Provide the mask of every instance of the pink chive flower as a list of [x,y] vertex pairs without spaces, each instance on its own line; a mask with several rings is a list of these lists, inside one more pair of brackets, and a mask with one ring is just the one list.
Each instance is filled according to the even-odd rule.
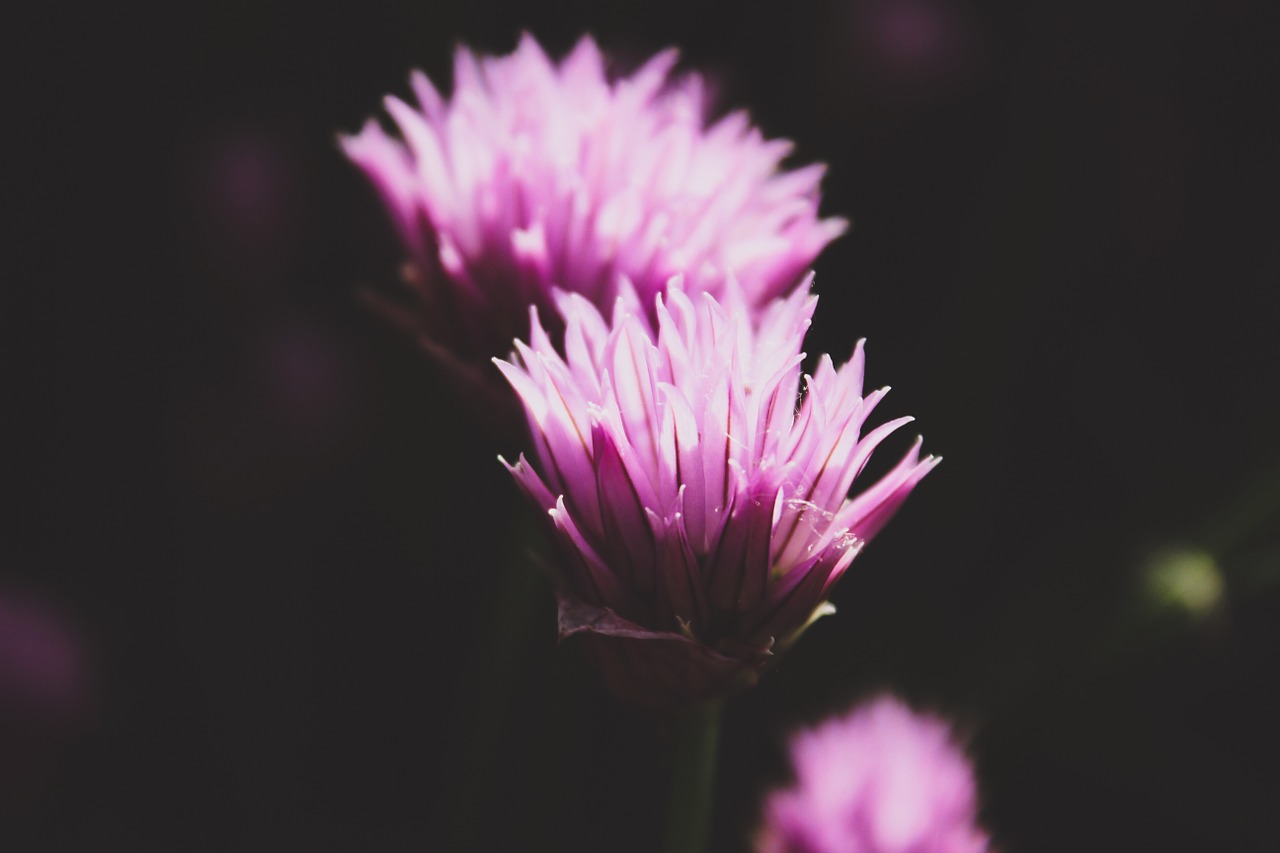
[[825,599],[857,554],[938,460],[919,458],[919,441],[884,479],[850,498],[849,491],[877,444],[912,418],[900,418],[859,435],[887,388],[863,396],[863,346],[859,343],[850,362],[838,369],[823,355],[812,376],[802,377],[808,391],[798,409],[803,340],[817,300],[808,293],[811,276],[800,290],[755,314],[732,278],[720,301],[708,293],[688,294],[677,278],[656,301],[656,336],[631,295],[618,298],[610,322],[581,294],[561,294],[557,300],[565,325],[562,357],[534,312],[530,344],[518,341],[510,362],[496,362],[523,402],[533,437],[532,462],[522,455],[509,469],[534,503],[548,514],[562,558],[560,577],[560,636],[586,635],[612,689],[624,699],[656,706],[677,706],[721,695],[755,680],[775,648],[786,646],[808,623],[832,609]]
[[977,824],[975,782],[970,764],[954,742],[946,722],[933,717],[918,715],[897,700],[886,697],[799,734],[792,741],[796,786],[770,794],[764,806],[764,826],[757,840],[756,853],[983,853],[989,849],[988,837]]
[[756,306],[791,291],[822,249],[846,228],[843,220],[817,218],[821,164],[783,172],[778,165],[792,147],[787,140],[765,140],[742,111],[707,126],[703,81],[698,75],[672,76],[676,51],[660,52],[633,74],[612,78],[594,41],[585,36],[559,64],[550,60],[532,36],[524,35],[510,56],[484,57],[460,48],[455,55],[452,98],[444,98],[421,72],[411,77],[416,106],[391,96],[384,103],[400,134],[392,135],[371,119],[358,134],[340,139],[347,156],[365,172],[380,193],[410,258],[405,277],[420,304],[401,317],[433,354],[463,367],[508,352],[513,338],[528,336],[527,307],[534,303],[556,324],[550,293],[553,287],[577,293],[606,310],[617,296],[620,278],[628,278],[651,314],[654,296],[674,273],[689,271],[689,286],[721,295],[728,269],[753,284],[746,297]]

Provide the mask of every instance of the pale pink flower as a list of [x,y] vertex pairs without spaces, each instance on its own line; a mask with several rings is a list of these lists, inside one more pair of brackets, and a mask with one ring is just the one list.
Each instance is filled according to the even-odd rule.
[[738,111],[708,126],[703,81],[698,75],[672,76],[676,51],[661,52],[631,75],[612,78],[594,41],[585,36],[559,64],[550,60],[532,37],[525,34],[510,56],[484,57],[460,48],[455,56],[452,98],[444,98],[421,72],[411,76],[416,106],[388,96],[385,107],[400,131],[393,136],[371,119],[358,134],[340,140],[348,156],[366,172],[381,194],[411,259],[406,276],[419,301],[406,319],[434,355],[464,365],[508,352],[513,338],[528,336],[527,306],[537,304],[557,334],[550,296],[552,287],[578,293],[607,310],[617,295],[621,276],[630,279],[652,318],[653,297],[677,271],[689,273],[689,287],[721,295],[728,270],[752,285],[746,297],[754,306],[791,291],[825,245],[845,229],[843,220],[817,218],[821,165],[780,171],[791,143],[767,139]]
[[531,341],[499,366],[522,400],[533,435],[532,463],[523,456],[510,469],[532,500],[550,516],[560,550],[560,635],[586,634],[614,690],[628,699],[654,705],[676,705],[720,695],[755,679],[775,649],[789,643],[810,621],[828,611],[827,595],[865,543],[882,527],[937,459],[919,459],[919,440],[890,474],[852,498],[848,492],[878,443],[911,418],[899,418],[859,436],[864,423],[888,389],[862,396],[864,351],[860,342],[849,362],[837,370],[827,355],[819,360],[798,410],[803,340],[817,300],[805,286],[754,314],[732,278],[719,301],[707,292],[689,295],[676,278],[656,303],[656,336],[631,295],[618,298],[609,321],[581,294],[561,294],[557,304],[566,324],[562,357],[534,313]]
[[764,826],[757,840],[756,853],[983,853],[989,849],[989,839],[977,823],[977,802],[972,767],[954,741],[948,724],[935,717],[916,714],[898,700],[884,697],[843,717],[833,719],[796,735],[791,748],[797,784],[769,795],[764,808]]

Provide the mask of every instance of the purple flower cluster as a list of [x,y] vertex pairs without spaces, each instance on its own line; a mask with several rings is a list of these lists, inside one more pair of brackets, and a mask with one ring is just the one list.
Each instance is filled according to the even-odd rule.
[[527,35],[509,57],[479,57],[462,48],[456,53],[452,97],[445,99],[421,73],[411,78],[418,106],[387,98],[399,139],[372,120],[343,147],[376,184],[404,242],[420,303],[413,324],[431,352],[474,373],[489,358],[516,351],[498,364],[527,415],[533,449],[508,468],[554,530],[561,636],[583,635],[615,692],[630,701],[672,708],[723,695],[749,682],[812,621],[832,609],[827,596],[852,561],[938,460],[919,456],[919,440],[890,474],[849,496],[874,448],[909,417],[864,429],[885,389],[863,394],[863,348],[838,369],[826,355],[804,376],[801,346],[816,304],[804,272],[845,223],[817,215],[821,165],[781,171],[790,143],[766,140],[741,112],[707,125],[701,77],[673,75],[674,51],[658,54],[631,75],[611,76],[595,43],[586,37],[557,64]]
[[[561,637],[579,636],[615,693],[628,702],[671,711],[716,699],[750,683],[817,618],[834,610],[827,598],[862,548],[884,526],[938,459],[920,456],[920,439],[874,483],[861,476],[875,448],[911,417],[872,425],[871,416],[888,389],[864,392],[864,343],[839,367],[825,354],[806,375],[802,345],[817,303],[806,269],[846,224],[817,216],[821,166],[780,170],[789,142],[765,140],[740,112],[707,126],[701,78],[673,75],[675,52],[660,53],[631,75],[611,76],[593,40],[585,38],[557,64],[527,35],[509,57],[482,57],[458,50],[450,99],[419,73],[411,78],[418,105],[386,99],[398,138],[373,121],[341,144],[382,194],[409,256],[406,278],[419,300],[408,320],[430,353],[473,376],[494,360],[528,419],[529,452],[506,465],[552,532]],[[943,724],[887,699],[795,738],[796,786],[769,797],[757,850],[768,853],[981,853],[988,838],[976,825],[973,775]]]
[[600,307],[611,305],[625,276],[648,307],[672,275],[683,274],[691,287],[721,297],[729,271],[737,275],[751,304],[760,305],[791,290],[824,247],[846,227],[842,219],[818,219],[818,188],[824,169],[820,164],[785,172],[778,167],[792,147],[786,140],[768,140],[738,111],[708,126],[703,80],[697,75],[672,76],[676,52],[660,52],[632,74],[612,79],[594,40],[584,37],[562,62],[552,62],[533,38],[526,35],[509,57],[482,57],[460,48],[455,56],[452,98],[445,98],[421,72],[411,77],[416,106],[389,95],[385,107],[399,128],[399,139],[371,119],[358,134],[341,139],[346,153],[372,179],[386,205],[412,262],[409,277],[420,302],[414,321],[432,349],[468,363],[507,353],[513,338],[528,334],[527,306],[536,304],[553,326],[552,287],[580,294]]
[[[533,502],[550,515],[562,556],[560,634],[587,634],[615,691],[635,701],[664,706],[710,698],[754,679],[778,644],[785,646],[811,621],[829,610],[825,598],[865,543],[879,530],[937,459],[918,459],[919,444],[883,479],[851,499],[847,494],[878,443],[911,418],[893,420],[863,434],[863,426],[888,389],[863,394],[863,346],[839,369],[824,355],[812,376],[802,376],[800,348],[817,301],[805,287],[755,313],[733,279],[720,300],[705,292],[689,294],[677,279],[656,302],[657,330],[652,331],[634,301],[619,297],[608,320],[584,297],[565,293],[558,302],[566,324],[562,356],[534,315],[531,344],[518,343],[513,362],[497,362],[527,409],[535,461],[523,457],[510,469]],[[807,392],[797,407],[802,380]]]

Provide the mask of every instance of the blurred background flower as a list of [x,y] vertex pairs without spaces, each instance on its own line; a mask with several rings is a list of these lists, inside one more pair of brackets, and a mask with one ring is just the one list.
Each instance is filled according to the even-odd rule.
[[953,738],[949,725],[939,718],[915,713],[898,699],[886,695],[794,735],[790,747],[796,783],[770,794],[763,807],[763,825],[755,846],[759,853],[982,853],[989,848],[987,836],[977,823],[978,801],[974,771]]
[[678,54],[666,49],[629,74],[609,73],[607,58],[587,35],[562,60],[552,61],[532,35],[524,34],[511,55],[490,58],[459,47],[454,56],[452,95],[445,95],[420,71],[411,80],[416,106],[389,95],[385,107],[398,126],[399,138],[388,135],[374,119],[340,144],[376,186],[411,259],[406,278],[418,301],[408,322],[444,358],[476,363],[508,352],[512,338],[528,335],[527,306],[538,305],[554,333],[559,325],[549,296],[553,286],[581,294],[603,308],[611,305],[625,276],[648,306],[673,274],[686,274],[692,286],[720,295],[727,270],[739,275],[755,305],[790,291],[826,244],[846,228],[843,219],[818,219],[820,164],[783,172],[779,164],[793,147],[786,140],[766,140],[743,111],[710,120],[703,78],[695,73],[672,75]]
[[65,752],[90,727],[95,697],[89,652],[79,630],[62,610],[41,596],[0,584],[0,756],[0,829],[24,817],[60,778]]
[[[817,263],[822,302],[807,347],[842,354],[864,333],[874,344],[870,388],[892,380],[895,411],[915,413],[948,462],[833,593],[840,617],[819,620],[763,683],[725,711],[715,846],[744,851],[761,794],[786,774],[778,733],[889,683],[912,701],[979,724],[973,750],[982,760],[985,825],[1002,851],[1269,850],[1278,834],[1280,515],[1276,452],[1279,290],[1280,104],[1280,10],[1274,3],[1032,4],[982,0],[916,0],[931,47],[885,65],[871,22],[884,0],[824,0],[786,5],[715,0],[310,4],[281,0],[15,7],[9,29],[28,47],[10,86],[7,205],[16,223],[0,311],[5,450],[1,560],[14,589],[38,589],[91,638],[101,707],[0,845],[12,850],[421,849],[455,814],[461,731],[474,715],[459,700],[503,566],[519,551],[492,527],[520,498],[490,443],[455,416],[420,356],[354,303],[358,284],[395,281],[405,255],[379,200],[334,143],[335,130],[355,128],[419,66],[444,89],[456,41],[489,55],[508,54],[525,28],[556,58],[588,31],[627,69],[674,45],[688,70],[714,74],[720,109],[747,107],[764,137],[795,140],[791,169],[825,161],[822,209],[855,224]],[[521,643],[507,720],[488,734],[501,760],[486,806],[467,837],[471,849],[651,850],[655,743],[555,643],[555,598],[534,588],[540,612]],[[910,435],[890,437],[865,472],[873,478],[908,449]],[[1170,550],[1196,556],[1191,571],[1159,569]],[[248,213],[224,200],[249,185]]]

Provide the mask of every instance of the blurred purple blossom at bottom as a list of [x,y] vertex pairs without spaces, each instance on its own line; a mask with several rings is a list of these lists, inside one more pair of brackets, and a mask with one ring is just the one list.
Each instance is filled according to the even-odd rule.
[[914,712],[896,698],[884,697],[795,735],[790,748],[797,781],[794,786],[771,793],[764,805],[763,826],[757,838],[756,853],[981,853],[990,849],[988,836],[976,823],[977,801],[973,771],[944,720]]

